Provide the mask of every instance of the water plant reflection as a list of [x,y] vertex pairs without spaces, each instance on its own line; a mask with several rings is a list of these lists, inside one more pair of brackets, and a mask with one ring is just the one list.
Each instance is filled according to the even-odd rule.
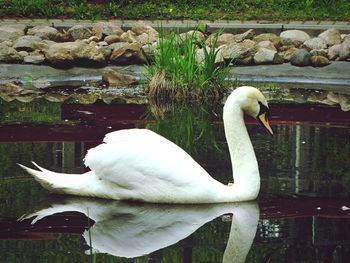
[[153,116],[149,117],[155,118],[155,122],[148,124],[147,128],[152,130],[177,144],[186,151],[191,154],[201,153],[202,154],[209,151],[215,151],[219,154],[221,151],[217,141],[215,122],[219,111],[222,111],[222,106],[215,107],[215,106],[210,107],[204,104],[190,104],[192,105],[185,104],[181,105],[175,104],[170,105],[168,104],[150,104],[150,111]]
[[83,236],[88,245],[92,236],[92,244],[93,250],[97,253],[105,253],[116,256],[130,258],[139,257],[169,246],[176,243],[190,235],[203,225],[224,214],[232,214],[232,220],[230,233],[226,248],[224,253],[222,262],[244,262],[252,244],[256,232],[259,216],[259,211],[257,203],[253,202],[249,202],[233,204],[223,204],[194,206],[188,205],[184,206],[141,204],[130,204],[123,202],[92,199],[72,198],[68,198],[56,203],[51,203],[49,207],[28,215],[24,218],[30,218],[35,217],[31,224],[35,224],[40,220],[46,217],[57,213],[68,212],[81,212],[96,222],[91,228],[83,233]]

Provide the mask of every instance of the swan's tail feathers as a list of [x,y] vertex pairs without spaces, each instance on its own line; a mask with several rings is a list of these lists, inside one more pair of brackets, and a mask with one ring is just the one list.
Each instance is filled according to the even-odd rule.
[[73,174],[59,173],[48,170],[44,168],[33,162],[33,163],[39,170],[32,169],[21,164],[17,164],[34,177],[34,179],[42,185],[46,189],[53,192],[61,194],[65,194],[85,196],[96,196],[96,189],[92,186],[96,186],[96,182],[99,182],[96,177],[93,171],[91,171],[81,174]]
[[39,170],[37,170],[30,168],[18,163],[18,165],[35,178],[35,180],[39,182],[43,187],[51,191],[54,191],[54,182],[51,181],[53,175],[58,173],[56,173],[52,172],[41,167],[34,162],[32,162]]

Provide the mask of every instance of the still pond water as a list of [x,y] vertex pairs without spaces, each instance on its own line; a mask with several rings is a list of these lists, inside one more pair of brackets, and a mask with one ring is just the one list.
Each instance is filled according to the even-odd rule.
[[[256,152],[262,179],[261,192],[258,201],[238,204],[182,206],[150,205],[91,199],[64,198],[50,195],[15,164],[20,163],[30,166],[30,161],[35,160],[38,164],[55,171],[80,173],[85,171],[83,160],[86,150],[100,143],[105,133],[115,130],[136,127],[144,127],[154,130],[185,148],[214,178],[225,183],[232,181],[228,151],[224,137],[220,107],[214,109],[202,106],[163,108],[140,105],[108,105],[101,103],[82,105],[35,100],[29,103],[0,101],[0,262],[214,262],[350,262],[350,115],[336,107],[301,105],[271,105],[273,127],[276,136],[270,136],[251,119],[247,119],[248,127]],[[35,215],[42,219],[31,225]],[[21,221],[16,220],[24,215],[28,216]]]

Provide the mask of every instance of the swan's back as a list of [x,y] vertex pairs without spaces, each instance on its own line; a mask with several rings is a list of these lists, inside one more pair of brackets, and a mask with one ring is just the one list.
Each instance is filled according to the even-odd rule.
[[194,203],[201,201],[208,202],[217,192],[217,188],[223,185],[216,181],[197,163],[183,150],[175,144],[161,136],[149,130],[143,129],[131,129],[129,130],[123,130],[110,133],[105,136],[104,143],[88,151],[85,159],[85,163],[96,175],[100,180],[109,186],[110,191],[113,191],[114,199],[129,199],[140,200],[150,202],[159,202],[159,201],[172,203],[191,202],[192,199]]

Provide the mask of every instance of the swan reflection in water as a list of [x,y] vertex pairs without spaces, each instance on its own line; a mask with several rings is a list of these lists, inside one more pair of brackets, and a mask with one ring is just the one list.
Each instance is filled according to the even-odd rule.
[[118,201],[89,199],[79,198],[69,198],[56,203],[52,203],[49,207],[25,216],[26,219],[36,217],[32,220],[33,224],[45,217],[62,212],[79,212],[85,214],[96,223],[82,234],[87,244],[90,244],[90,235],[94,252],[99,253],[106,253],[115,256],[129,258],[139,257],[174,244],[180,241],[193,233],[200,227],[216,218],[225,214],[232,214],[231,230],[223,258],[223,262],[244,262],[255,236],[259,217],[259,210],[257,202],[250,202],[223,204],[199,205],[176,205],[134,204]]

